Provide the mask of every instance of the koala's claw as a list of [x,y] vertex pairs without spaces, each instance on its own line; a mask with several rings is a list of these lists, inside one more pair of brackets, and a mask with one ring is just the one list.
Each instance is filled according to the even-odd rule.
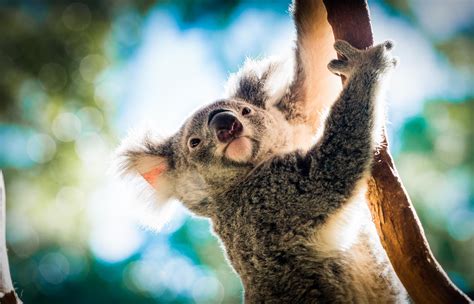
[[388,50],[392,50],[394,46],[394,45],[393,41],[389,40],[388,40],[383,43],[384,47]]
[[334,43],[334,47],[337,52],[341,55],[342,55],[348,59],[353,58],[358,56],[361,51],[351,45],[347,42],[343,40],[338,40]]
[[392,57],[391,63],[392,63],[394,67],[398,65],[399,63],[399,59],[398,57],[394,57],[393,59]]
[[348,63],[346,60],[342,60],[334,59],[335,60],[331,60],[328,65],[328,69],[332,72],[337,75],[343,75],[347,72],[348,72],[350,68]]
[[347,77],[351,74],[358,70],[371,70],[377,72],[382,73],[392,67],[396,66],[398,61],[390,53],[394,46],[393,42],[389,40],[386,41],[381,44],[369,48],[365,50],[360,50],[354,47],[347,42],[342,40],[337,40],[334,45],[334,47],[338,54],[343,56],[343,59],[332,60],[328,65],[328,69],[333,73],[337,75],[343,75]]

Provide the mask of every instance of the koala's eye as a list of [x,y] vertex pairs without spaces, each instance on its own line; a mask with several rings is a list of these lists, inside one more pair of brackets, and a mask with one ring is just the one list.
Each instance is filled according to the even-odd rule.
[[244,107],[242,110],[242,115],[245,116],[251,113],[251,109],[247,107]]
[[201,142],[201,140],[197,138],[193,138],[189,140],[189,146],[192,148],[196,148]]

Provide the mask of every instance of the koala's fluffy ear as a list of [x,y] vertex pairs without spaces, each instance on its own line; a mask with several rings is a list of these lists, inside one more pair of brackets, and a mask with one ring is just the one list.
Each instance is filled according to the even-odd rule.
[[294,67],[294,62],[290,60],[285,60],[275,57],[269,57],[264,59],[256,61],[256,60],[247,59],[242,68],[236,73],[231,75],[226,85],[225,95],[231,98],[236,98],[245,100],[257,106],[265,108],[274,105],[283,98],[289,89],[292,80]]
[[139,175],[154,189],[160,201],[164,202],[174,195],[175,184],[172,169],[174,165],[173,159],[174,155],[172,147],[172,139],[159,139],[153,136],[149,133],[144,133],[142,136],[130,135],[122,143],[117,151],[116,166],[121,175]]

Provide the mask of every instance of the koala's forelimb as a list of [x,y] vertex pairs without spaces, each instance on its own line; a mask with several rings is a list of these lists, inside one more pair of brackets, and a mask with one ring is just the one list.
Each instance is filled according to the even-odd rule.
[[[323,193],[340,194],[342,199],[349,196],[358,182],[369,169],[373,156],[374,149],[377,144],[378,121],[383,118],[379,104],[381,100],[380,91],[384,77],[395,64],[396,62],[388,52],[393,46],[390,40],[366,51],[360,51],[344,41],[337,41],[334,46],[338,53],[346,58],[345,60],[332,60],[327,67],[334,73],[343,75],[348,79],[341,94],[333,106],[326,121],[325,129],[321,140],[310,152],[315,164],[312,168],[311,175],[322,188]],[[340,204],[341,200],[332,200],[335,209]]]
[[[292,163],[285,159],[282,163],[295,167],[300,173],[307,174],[307,178],[298,180],[298,186],[303,192],[308,191],[318,199],[321,203],[309,207],[305,205],[300,207],[314,214],[323,214],[327,216],[339,208],[352,195],[357,183],[363,180],[365,174],[369,172],[374,150],[377,144],[379,128],[377,121],[383,119],[383,115],[379,109],[381,101],[380,92],[384,79],[396,62],[389,52],[393,44],[389,41],[364,51],[356,49],[344,41],[336,41],[335,48],[345,59],[331,61],[327,67],[334,73],[344,75],[347,79],[344,89],[330,110],[321,139],[310,149],[306,155],[300,156],[295,155],[295,159]],[[288,168],[288,180],[295,179],[291,175],[295,173]],[[275,165],[276,170],[282,169]]]
[[[329,63],[328,67],[332,72],[344,75],[348,80],[340,96],[331,109],[325,125],[325,130],[319,144],[310,152],[316,165],[312,169],[312,175],[324,188],[324,192],[341,194],[344,198],[350,195],[357,181],[361,180],[363,174],[368,172],[376,143],[378,130],[378,120],[383,119],[383,115],[379,109],[380,97],[380,91],[385,74],[395,65],[395,61],[388,52],[392,47],[392,42],[387,42],[365,51],[361,51],[354,48],[345,41],[336,41],[335,47],[339,54],[343,55],[348,60],[334,60]],[[333,202],[337,204],[337,200]]]
[[332,47],[334,40],[332,33],[331,27],[327,20],[327,13],[322,0],[294,0],[291,7],[291,11],[294,19],[297,35],[295,50],[295,63],[294,78],[287,96],[282,101],[281,106],[289,114],[288,118],[296,123],[303,123],[312,128],[313,132],[319,128],[322,120],[321,114],[332,104],[341,88],[341,84],[339,78],[332,74],[326,69],[326,65],[331,59],[336,57],[336,53]]

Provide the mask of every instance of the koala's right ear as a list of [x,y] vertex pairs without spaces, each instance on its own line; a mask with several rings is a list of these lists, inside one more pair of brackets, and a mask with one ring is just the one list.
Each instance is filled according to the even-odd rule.
[[175,182],[175,178],[173,173],[174,161],[174,155],[172,145],[172,138],[164,139],[159,139],[152,136],[148,132],[141,136],[135,136],[131,135],[122,142],[121,146],[117,149],[116,166],[121,175],[140,175],[155,191],[158,197],[161,202],[167,201],[170,197],[174,196]]

